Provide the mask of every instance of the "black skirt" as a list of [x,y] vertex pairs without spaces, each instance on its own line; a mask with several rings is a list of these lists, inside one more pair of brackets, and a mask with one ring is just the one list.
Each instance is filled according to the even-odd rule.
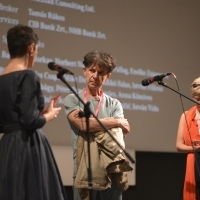
[[56,163],[50,146],[41,128],[33,131],[17,130],[18,128],[12,126],[6,128],[5,132],[0,141],[0,200],[65,200],[67,199],[58,168]]

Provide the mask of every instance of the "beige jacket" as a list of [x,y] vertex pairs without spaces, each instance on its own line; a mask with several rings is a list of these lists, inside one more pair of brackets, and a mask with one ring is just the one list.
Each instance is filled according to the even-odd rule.
[[[124,153],[119,147],[113,140],[107,132],[103,131],[92,133],[89,134],[89,140],[91,156],[92,183],[92,189],[97,190],[104,190],[111,187],[111,183],[110,174],[114,174],[118,187],[121,192],[125,191],[128,187],[128,183],[127,172],[133,170],[126,158]],[[88,198],[88,171],[87,173],[88,165],[88,143],[87,134],[84,132],[80,132],[78,139],[77,146],[77,174],[74,186],[79,189],[79,192],[82,200],[86,200],[90,198]],[[117,139],[117,140],[120,145],[125,148],[123,137],[122,128],[113,128],[108,131]]]

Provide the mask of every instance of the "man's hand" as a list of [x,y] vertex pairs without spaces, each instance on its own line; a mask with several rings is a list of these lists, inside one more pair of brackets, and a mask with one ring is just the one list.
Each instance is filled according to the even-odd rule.
[[127,119],[121,118],[116,119],[118,120],[119,127],[123,129],[122,130],[125,137],[127,133],[128,134],[130,131],[130,126]]

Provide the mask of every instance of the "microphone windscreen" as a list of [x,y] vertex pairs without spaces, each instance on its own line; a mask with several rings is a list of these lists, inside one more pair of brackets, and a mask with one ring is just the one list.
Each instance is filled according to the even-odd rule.
[[49,62],[48,64],[48,68],[52,70],[56,69],[55,68],[54,65],[55,67],[55,63],[53,62]]
[[148,86],[150,84],[149,80],[145,79],[141,82],[143,86]]

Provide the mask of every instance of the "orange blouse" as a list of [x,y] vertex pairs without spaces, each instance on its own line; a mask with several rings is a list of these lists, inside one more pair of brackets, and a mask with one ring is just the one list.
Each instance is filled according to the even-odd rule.
[[[187,157],[186,166],[185,178],[184,183],[183,196],[183,200],[200,200],[200,198],[196,198],[196,191],[195,172],[195,158],[194,153],[188,153]],[[199,130],[197,126],[197,123],[195,119],[196,113],[196,106],[194,106],[187,112],[186,113],[186,118],[187,120],[184,127],[184,141],[186,145],[191,146],[192,146],[192,141],[196,140],[200,140]]]

